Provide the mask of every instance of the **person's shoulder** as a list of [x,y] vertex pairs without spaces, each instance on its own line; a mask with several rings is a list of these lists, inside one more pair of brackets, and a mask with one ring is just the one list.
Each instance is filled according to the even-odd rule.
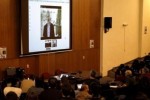
[[43,27],[46,27],[48,23],[47,23],[43,25],[45,26]]
[[51,22],[50,24],[54,26],[53,22],[52,24]]

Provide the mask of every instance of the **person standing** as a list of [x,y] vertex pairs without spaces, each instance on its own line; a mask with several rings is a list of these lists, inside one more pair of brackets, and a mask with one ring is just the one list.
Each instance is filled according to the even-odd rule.
[[44,26],[43,31],[43,39],[53,39],[55,37],[54,34],[54,26],[52,22],[51,23],[51,19],[50,12],[48,10],[47,14],[46,18],[47,16],[47,22]]

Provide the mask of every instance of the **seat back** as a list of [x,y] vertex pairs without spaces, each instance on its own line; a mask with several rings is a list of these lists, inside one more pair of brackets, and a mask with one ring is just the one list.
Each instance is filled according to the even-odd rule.
[[11,91],[16,93],[19,98],[22,92],[22,89],[21,88],[13,87],[5,87],[3,91],[5,97],[7,94],[8,93]]
[[24,79],[21,83],[22,94],[23,93],[27,93],[28,89],[32,87],[33,86],[35,86],[35,81],[30,79]]

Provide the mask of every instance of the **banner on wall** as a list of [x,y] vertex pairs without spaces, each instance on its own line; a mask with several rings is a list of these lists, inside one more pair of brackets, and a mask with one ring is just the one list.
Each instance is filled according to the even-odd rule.
[[0,47],[0,59],[3,59],[7,57],[7,48],[5,47]]

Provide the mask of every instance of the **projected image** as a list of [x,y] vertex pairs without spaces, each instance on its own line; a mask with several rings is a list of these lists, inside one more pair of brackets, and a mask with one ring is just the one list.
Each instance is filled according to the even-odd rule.
[[57,40],[52,40],[52,47],[57,47]]
[[55,52],[62,52],[67,51],[72,49],[72,33],[71,8],[71,0],[21,0],[21,18],[21,47],[21,56],[28,55]]
[[61,39],[61,32],[62,34],[61,29],[61,7],[59,6],[45,6],[41,5],[41,40],[48,39]]
[[45,43],[45,48],[47,48],[51,47],[51,40],[46,40]]
[[54,40],[45,40],[45,48],[56,47],[57,47],[57,39],[52,39]]

